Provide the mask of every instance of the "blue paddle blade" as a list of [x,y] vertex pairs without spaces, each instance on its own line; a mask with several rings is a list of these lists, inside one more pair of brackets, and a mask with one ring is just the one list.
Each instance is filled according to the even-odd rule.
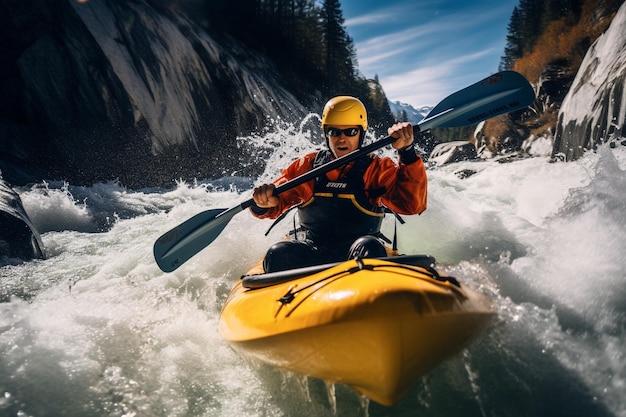
[[227,209],[212,209],[201,212],[177,226],[157,239],[153,248],[153,253],[156,261],[161,270],[165,272],[172,272],[186,261],[205,247],[215,239],[222,231],[230,219],[228,216],[224,217],[223,221],[219,221],[219,215],[228,211]]
[[443,127],[458,127],[476,124],[484,120],[506,113],[521,109],[533,103],[535,99],[535,93],[532,87],[522,75],[513,71],[504,71],[492,75],[447,97],[431,110],[428,115],[418,124],[422,131],[432,128]]

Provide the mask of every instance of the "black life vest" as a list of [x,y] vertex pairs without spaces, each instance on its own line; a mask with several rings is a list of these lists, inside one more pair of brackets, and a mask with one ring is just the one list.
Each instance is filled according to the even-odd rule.
[[[298,211],[301,227],[306,230],[308,237],[314,240],[339,241],[353,240],[364,235],[379,235],[384,215],[384,208],[374,204],[369,200],[384,194],[384,189],[376,190],[365,190],[364,173],[372,161],[371,157],[365,156],[356,160],[352,167],[346,175],[336,181],[330,181],[325,174],[316,178],[313,196],[298,207]],[[315,159],[313,168],[329,162],[332,154],[327,149],[318,153]]]

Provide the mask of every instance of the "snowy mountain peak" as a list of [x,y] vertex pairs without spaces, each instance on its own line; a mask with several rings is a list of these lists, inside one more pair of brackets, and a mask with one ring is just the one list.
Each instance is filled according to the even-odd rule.
[[[404,121],[405,120],[415,124],[422,120],[430,111],[433,108],[429,106],[424,106],[417,109],[409,104],[398,101],[394,101],[388,100],[391,112],[396,119],[397,120]],[[406,117],[404,115],[406,112]]]

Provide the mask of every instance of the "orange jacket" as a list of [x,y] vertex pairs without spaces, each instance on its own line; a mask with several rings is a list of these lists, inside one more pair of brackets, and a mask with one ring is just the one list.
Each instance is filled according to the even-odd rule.
[[[386,193],[370,201],[379,206],[383,204],[396,213],[409,215],[422,213],[426,209],[427,197],[427,178],[424,164],[421,158],[411,164],[395,163],[391,158],[372,156],[373,160],[365,172],[364,177],[365,190],[372,190],[384,187]],[[298,186],[283,192],[278,195],[280,201],[278,206],[271,208],[260,214],[252,212],[257,218],[275,218],[292,206],[309,200],[313,195],[315,180],[311,180]],[[299,158],[282,171],[282,175],[273,181],[276,187],[311,170],[317,152],[313,152]],[[335,181],[352,167],[353,161],[344,167],[340,167],[325,174],[329,180]]]

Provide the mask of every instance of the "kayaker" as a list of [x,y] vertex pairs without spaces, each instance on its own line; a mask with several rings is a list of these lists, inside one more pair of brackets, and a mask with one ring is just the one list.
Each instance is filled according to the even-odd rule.
[[264,259],[264,272],[271,272],[361,257],[378,257],[387,255],[380,231],[385,207],[398,214],[419,214],[426,209],[427,195],[427,177],[423,161],[415,152],[413,129],[410,123],[396,123],[388,129],[388,135],[398,139],[391,144],[398,151],[399,159],[397,164],[392,158],[366,155],[346,165],[277,195],[273,193],[276,186],[286,182],[316,167],[362,147],[368,125],[366,109],[362,102],[355,97],[338,96],[329,100],[323,109],[321,126],[329,149],[306,154],[290,164],[274,182],[254,187],[252,212],[255,217],[273,219],[297,206],[301,229],[304,233],[304,238],[298,239],[296,234],[292,239],[276,243],[268,250]]

